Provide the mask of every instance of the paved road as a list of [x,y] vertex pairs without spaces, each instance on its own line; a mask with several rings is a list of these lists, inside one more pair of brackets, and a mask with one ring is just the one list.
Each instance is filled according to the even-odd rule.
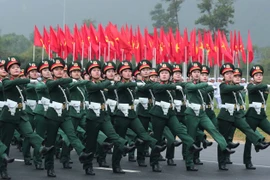
[[[113,174],[111,168],[99,168],[97,164],[94,164],[96,175],[90,177],[85,175],[82,169],[82,165],[78,162],[76,153],[73,151],[71,156],[74,163],[71,170],[67,170],[63,169],[61,164],[56,160],[55,170],[57,175],[56,179],[71,180],[82,180],[86,179],[103,180],[133,180],[137,179],[144,180],[180,180],[178,179],[187,180],[210,180],[214,179],[223,180],[231,179],[244,180],[268,180],[270,172],[270,149],[267,149],[258,153],[253,152],[253,164],[258,168],[255,170],[246,170],[242,163],[243,145],[241,145],[237,148],[237,152],[230,157],[234,163],[233,165],[228,165],[229,169],[227,172],[219,171],[216,160],[217,158],[217,146],[214,142],[214,145],[201,152],[201,159],[205,164],[201,166],[197,166],[200,170],[197,172],[187,172],[185,169],[185,165],[181,155],[181,148],[177,148],[176,153],[175,161],[178,165],[175,167],[170,167],[166,165],[166,161],[161,163],[163,169],[162,173],[153,173],[150,167],[142,168],[137,166],[137,163],[132,163],[127,161],[127,157],[123,158],[122,165],[123,168],[129,172],[123,175]],[[9,172],[13,179],[27,180],[46,179],[51,179],[46,176],[46,171],[41,171],[35,170],[34,166],[25,166],[22,160],[22,156],[16,148],[12,146],[11,151],[11,156],[16,158],[16,161],[8,166]],[[107,162],[111,163],[111,157],[110,154],[107,158]]]

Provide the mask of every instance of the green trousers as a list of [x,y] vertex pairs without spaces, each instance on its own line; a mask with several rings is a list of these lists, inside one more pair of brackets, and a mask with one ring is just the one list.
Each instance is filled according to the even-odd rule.
[[[70,119],[66,118],[65,120],[61,122],[46,118],[47,126],[47,135],[46,144],[45,142],[46,147],[54,146],[56,142],[58,130],[60,127],[67,136],[72,146],[76,151],[79,156],[83,151],[84,151],[85,147],[76,135],[75,132],[74,127]],[[55,152],[54,151],[50,151],[52,152],[46,154],[45,159],[45,169],[53,169],[54,167],[54,156]]]
[[[42,146],[43,138],[36,134],[33,130],[29,121],[26,121],[22,119],[21,118],[18,124],[10,123],[2,121],[0,123],[0,135],[2,143],[6,145],[6,147],[9,147],[16,128],[20,131],[21,135],[26,139],[28,139],[30,144],[34,147],[34,154],[39,153],[41,146]],[[0,161],[0,171],[5,170],[6,170],[7,166],[8,165],[4,163],[2,159]],[[6,153],[7,154],[9,154],[9,148],[7,148]]]
[[[63,143],[62,146],[62,150],[60,158],[60,162],[62,163],[66,163],[69,162],[70,158],[71,147],[70,146],[68,143]],[[84,127],[85,128],[86,123],[84,119],[82,118],[80,119],[72,117],[68,116],[70,117],[66,117],[72,122],[74,129],[75,130],[77,130],[78,126]],[[76,135],[77,137],[77,132]],[[66,142],[65,140],[64,142]],[[65,135],[66,137],[66,134]]]
[[[172,132],[173,136],[177,136],[181,139],[183,143],[187,145],[187,149],[189,149],[192,145],[194,142],[194,141],[191,136],[188,135],[186,127],[181,123],[178,120],[176,116],[172,116],[168,119],[165,119],[155,116],[152,115],[151,118],[154,135],[155,139],[160,143],[162,140],[162,136],[164,132],[164,128],[167,126],[171,132]],[[159,157],[159,152],[153,152],[152,150],[150,158],[150,163],[152,166],[159,163],[158,161]]]
[[[143,144],[137,147],[137,161],[145,161],[145,150],[147,146],[148,148],[148,145],[143,143]],[[139,119],[145,130],[146,131],[148,131],[150,120],[151,122],[151,118],[150,117],[138,116]]]
[[[114,120],[115,122],[115,129],[118,134],[122,137],[125,138],[128,127],[129,128],[135,132],[140,139],[144,141],[146,145],[148,145],[152,148],[154,148],[157,142],[157,140],[151,137],[148,133],[143,126],[141,122],[138,118],[132,119],[124,117],[119,116],[115,116]],[[120,166],[120,162],[122,158],[122,154],[117,146],[115,146],[113,152],[112,160],[112,164],[113,168],[121,167]]]
[[[87,119],[86,124],[86,152],[88,153],[90,152],[95,153],[97,148],[96,146],[97,142],[98,134],[99,136],[99,131],[102,131],[107,137],[112,143],[113,141],[114,146],[119,148],[119,151],[121,152],[121,156],[125,145],[128,142],[123,138],[120,137],[116,132],[110,120],[102,121],[95,121]],[[92,160],[94,159],[90,159],[90,160],[84,163],[83,166],[84,169],[88,168],[92,166]],[[108,117],[104,119],[111,119]]]
[[[186,115],[186,124],[188,133],[195,141],[197,134],[199,126],[200,127],[204,128],[213,138],[219,145],[219,147],[223,150],[225,150],[227,146],[227,143],[223,136],[222,136],[206,114],[207,113],[202,113],[204,114],[200,114],[200,116]],[[188,152],[186,158],[188,166],[192,166],[194,165],[193,160],[194,159],[193,154]]]
[[[255,133],[253,129],[251,129],[251,128],[248,123],[247,123],[245,118],[235,118],[235,121],[233,122],[226,121],[219,119],[218,120],[218,124],[220,133],[221,133],[228,143],[228,139],[231,135],[232,128],[236,127],[237,128],[244,133],[249,140],[255,145],[260,142],[261,138]],[[225,164],[226,162],[226,157],[227,157],[225,153],[223,153],[223,150],[219,145],[218,150],[218,161],[219,165]]]
[[[30,144],[29,139],[24,139],[22,146],[22,150],[24,159],[24,161],[31,161],[32,157],[31,156],[31,151],[30,153],[31,148]],[[34,132],[35,130],[35,125],[36,123],[34,121],[34,115],[29,113],[27,113],[29,120],[30,123],[33,130]]]
[[[268,134],[270,135],[270,124],[268,120],[266,119],[255,119],[252,117],[246,117],[246,120],[250,127],[255,131],[257,128],[258,127]],[[251,145],[252,141],[250,141],[247,137],[246,140],[244,151],[243,160],[244,164],[252,163],[251,158]],[[263,139],[262,135],[257,131],[255,133]]]
[[166,125],[163,132],[163,135],[167,141],[166,146],[167,146],[166,153],[166,158],[169,159],[173,159],[174,157],[175,151],[174,140],[175,142],[175,137],[171,131]]

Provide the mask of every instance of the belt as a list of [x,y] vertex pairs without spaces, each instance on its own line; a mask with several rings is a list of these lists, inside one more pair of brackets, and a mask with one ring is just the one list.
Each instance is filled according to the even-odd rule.
[[212,107],[212,105],[206,105],[204,106],[208,109],[211,109]]
[[[263,103],[261,107],[261,108],[265,108],[266,107]],[[249,104],[249,107],[253,107],[254,108],[253,104]]]
[[149,104],[153,104],[153,100],[151,99],[149,99],[148,102]]
[[[161,103],[159,102],[155,102],[155,105],[160,106],[161,106]],[[173,104],[171,103],[170,102],[170,107],[168,108],[173,108]]]
[[67,106],[64,102],[62,108],[62,109],[66,109],[67,107]]
[[[226,106],[227,105],[223,104],[222,103],[221,108],[225,108],[226,110]],[[244,106],[242,105],[238,106],[241,108],[239,109],[244,109]],[[237,106],[235,104],[234,107],[235,111],[237,108]]]
[[106,110],[106,106],[104,102],[102,105],[101,103],[101,109],[102,111]]
[[23,107],[23,104],[22,103],[18,103],[18,104],[17,108],[20,109],[24,108]]

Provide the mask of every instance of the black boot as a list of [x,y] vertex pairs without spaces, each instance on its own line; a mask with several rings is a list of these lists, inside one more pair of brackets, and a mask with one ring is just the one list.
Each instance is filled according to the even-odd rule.
[[199,170],[195,167],[193,166],[190,166],[186,167],[186,170],[189,171],[197,171]]
[[167,146],[165,145],[159,146],[161,145],[156,145],[153,150],[155,152],[161,152],[165,150]]
[[166,161],[166,159],[160,154],[158,161]]
[[72,169],[72,167],[71,167],[69,162],[64,162],[63,164],[63,168],[66,169]]
[[35,166],[36,170],[44,170],[44,166],[43,168],[42,164],[36,164]]
[[246,165],[245,163],[246,169],[251,170],[255,170],[256,169],[255,165],[254,167],[252,163],[247,163]]
[[225,160],[225,163],[228,164],[232,164],[234,163],[230,160],[230,156],[227,156]]
[[228,171],[228,169],[226,165],[227,164],[220,164],[219,166],[219,170],[226,171]]
[[231,154],[235,153],[235,151],[228,148],[227,148],[222,152],[226,154]]
[[56,177],[56,175],[54,169],[48,169],[47,172],[47,176],[50,177]]
[[147,163],[146,165],[145,160],[137,160],[139,167],[147,167]]
[[203,165],[203,163],[199,160],[201,159],[197,158],[193,160],[194,164],[199,165]]
[[113,168],[113,173],[120,174],[125,174],[125,173],[122,169],[121,167],[117,167]]
[[202,141],[203,145],[204,150],[205,149],[213,144],[213,142],[211,142],[206,139],[204,139],[203,143]]
[[14,158],[10,158],[6,155],[8,154],[3,154],[2,156],[3,160],[7,163],[11,163],[14,162],[15,159]]
[[138,138],[137,138],[135,142],[135,145],[136,147],[144,144],[144,141]]
[[47,147],[43,146],[42,148],[41,146],[40,153],[40,154],[44,155],[50,152],[54,149],[54,146]]
[[189,151],[193,153],[198,152],[202,150],[203,149],[199,147],[194,144],[189,148]]
[[145,157],[150,157],[150,155],[149,151],[146,151],[145,153]]
[[176,166],[176,164],[173,159],[168,159],[167,161],[167,165],[170,166]]
[[241,143],[237,143],[229,142],[228,144],[228,148],[233,149],[237,148],[240,144]]
[[92,164],[91,166],[86,169],[85,170],[86,175],[90,175],[94,176],[95,175]]
[[136,146],[134,145],[130,145],[132,146],[124,146],[123,153],[124,154],[126,154],[135,150],[136,148]]
[[101,160],[98,162],[100,168],[101,167],[109,168],[109,166],[105,160]]
[[152,171],[155,172],[161,172],[162,171],[159,165],[160,164],[154,164],[156,165],[152,165]]
[[135,155],[128,155],[128,158],[129,162],[136,162],[136,160],[134,156]]
[[260,150],[266,149],[270,144],[266,144],[260,143],[256,145],[255,148],[256,152],[258,152]]
[[82,163],[83,163],[87,160],[90,159],[93,155],[93,153],[92,152],[88,153],[82,152],[79,157],[79,161]]
[[181,145],[183,143],[180,141],[176,141],[178,140],[174,141],[174,143],[173,143],[175,147],[177,147]]
[[7,170],[3,170],[1,173],[1,178],[4,179],[11,179],[11,178],[8,173]]
[[32,164],[31,160],[24,160],[24,164],[28,166],[32,165]]
[[113,147],[113,143],[105,142],[104,141],[101,145],[104,151],[107,152]]

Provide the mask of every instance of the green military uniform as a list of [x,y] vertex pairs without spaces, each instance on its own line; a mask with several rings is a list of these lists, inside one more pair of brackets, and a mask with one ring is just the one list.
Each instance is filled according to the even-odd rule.
[[[31,124],[33,130],[35,130],[36,124],[35,120],[34,119],[34,114],[33,112],[37,104],[37,95],[35,89],[36,84],[30,84],[30,83],[26,85],[24,89],[26,96],[26,106],[25,111],[28,116],[30,124]],[[23,147],[22,145],[24,160],[25,165],[32,165],[31,160],[31,156],[30,149],[31,147],[28,139],[25,139],[23,142]],[[27,76],[31,70],[37,70],[37,66],[35,62],[30,62],[26,65],[24,73],[25,76]],[[34,162],[35,166],[42,163],[42,160],[40,159],[36,160],[35,156],[34,158]]]
[[[173,84],[169,84],[168,82],[163,82],[159,83],[153,83],[152,87],[155,98],[155,104],[150,111],[152,123],[153,128],[154,136],[160,143],[165,125],[169,128],[174,136],[178,136],[187,147],[188,150],[191,150],[196,145],[193,145],[194,141],[187,133],[186,128],[181,122],[179,122],[176,116],[176,113],[173,107],[174,100],[171,93],[171,90],[182,89],[181,87]],[[153,172],[159,172],[161,171],[158,160],[159,154],[152,151],[151,154],[150,160],[152,167]],[[165,71],[172,73],[172,68],[170,64],[166,63],[161,63],[157,69],[158,73]]]
[[[245,119],[244,106],[245,105],[241,94],[235,92],[245,89],[244,86],[236,85],[231,82],[224,82],[220,84],[220,93],[223,105],[218,116],[218,125],[220,133],[224,136],[227,141],[230,134],[230,129],[234,126],[243,132],[247,137],[256,147],[256,149],[263,149],[267,147],[260,143],[261,139],[250,127],[247,123]],[[218,152],[218,161],[220,170],[228,170],[226,166],[226,154],[223,153],[219,147]],[[233,72],[234,67],[231,63],[227,63],[222,65],[220,69],[220,74],[224,75],[227,72]]]
[[[185,89],[187,97],[188,102],[188,106],[185,112],[186,116],[186,124],[188,132],[189,135],[195,139],[196,139],[196,136],[198,127],[201,127],[205,129],[214,139],[219,145],[223,152],[224,151],[228,152],[226,140],[222,136],[218,131],[209,118],[204,110],[205,108],[205,104],[203,94],[203,89],[207,87],[209,85],[206,83],[199,83],[195,81],[194,82],[190,82],[186,84]],[[194,62],[189,64],[188,69],[188,75],[189,75],[193,72],[191,71],[197,70],[201,71],[201,64],[197,62]],[[189,153],[188,153],[187,157],[187,161],[191,171],[198,170],[194,168],[193,159],[193,155]]]
[[[268,120],[267,121],[266,111],[266,107],[269,91],[269,85],[263,84],[261,83],[257,84],[256,81],[254,84],[250,83],[247,87],[249,100],[249,104],[250,104],[246,114],[246,120],[247,122],[253,130],[256,130],[257,128],[258,127],[268,134],[270,134],[270,124]],[[252,143],[247,137],[246,140],[243,159],[244,157],[244,165],[245,163],[247,169],[255,169],[255,168],[252,163],[251,158],[251,143]],[[263,74],[264,70],[262,66],[260,65],[255,65],[251,67],[250,72],[250,76],[253,77],[256,73],[260,73]]]
[[[81,141],[78,138],[75,133],[74,127],[71,120],[68,118],[69,114],[68,109],[68,98],[66,93],[64,87],[73,82],[71,78],[61,78],[57,80],[47,80],[46,83],[49,92],[51,103],[45,115],[47,123],[47,133],[46,146],[49,147],[55,144],[57,133],[59,128],[61,128],[67,136],[71,144],[76,151],[79,156],[79,159],[81,163],[90,158],[90,154],[87,154],[84,152],[85,148]],[[54,152],[49,152],[45,157],[45,167],[47,170],[47,175],[50,177],[55,177],[54,166]],[[50,70],[52,71],[53,69],[58,67],[63,68],[65,67],[65,63],[63,59],[59,58],[55,58],[50,64]]]
[[[111,122],[110,116],[108,114],[106,110],[106,98],[104,94],[103,90],[110,86],[112,83],[108,80],[102,82],[96,81],[87,81],[86,87],[88,94],[88,99],[90,103],[89,108],[86,114],[86,146],[87,152],[95,153],[96,149],[97,136],[100,130],[104,132],[107,137],[114,143],[115,147],[118,147],[122,154],[125,150],[125,145],[127,141],[119,136],[115,131]],[[86,68],[88,73],[90,74],[93,68],[97,68],[101,69],[101,65],[100,61],[96,60],[92,60],[87,63]],[[87,175],[96,175],[93,171],[92,162],[92,157],[89,161],[85,162],[83,166]]]
[[[122,76],[122,81],[115,84],[117,90],[118,98],[118,107],[116,111],[115,112],[115,129],[118,134],[122,137],[124,138],[126,135],[127,129],[129,128],[135,132],[139,138],[145,142],[146,144],[150,145],[151,148],[158,152],[161,150],[165,150],[160,147],[161,146],[156,146],[157,140],[151,137],[147,132],[138,118],[136,113],[134,109],[134,95],[132,91],[136,86],[138,84],[135,82],[130,82],[130,80],[128,79],[124,79]],[[124,173],[121,168],[120,163],[122,156],[118,149],[115,146],[113,154],[113,168],[115,172],[119,172]],[[119,64],[117,71],[119,75],[123,71],[128,69],[132,71],[132,67],[131,63],[127,61],[124,61]]]
[[[11,141],[15,130],[17,127],[25,138],[30,140],[29,141],[34,148],[35,152],[39,152],[43,139],[35,133],[34,133],[30,123],[29,123],[27,115],[24,110],[25,105],[24,102],[25,97],[22,91],[22,85],[30,83],[30,79],[20,79],[11,77],[10,79],[7,78],[2,80],[2,83],[4,95],[4,101],[7,101],[5,105],[2,110],[0,117],[0,124],[1,134],[0,136],[3,143],[8,147],[9,147]],[[7,72],[11,66],[15,64],[20,65],[20,60],[16,57],[13,56],[8,58],[8,59],[5,63],[5,68]],[[5,163],[1,160],[1,165],[0,169],[2,173],[2,178],[4,175],[8,176],[7,171],[7,167]],[[32,81],[32,83],[36,83],[38,81]]]

